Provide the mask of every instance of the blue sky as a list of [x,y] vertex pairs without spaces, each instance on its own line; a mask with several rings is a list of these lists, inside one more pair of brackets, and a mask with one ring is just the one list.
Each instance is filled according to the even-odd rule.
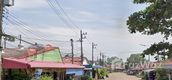
[[[142,51],[148,47],[151,43],[158,42],[162,40],[162,36],[158,35],[148,36],[142,35],[138,33],[136,34],[131,34],[129,33],[127,28],[126,21],[129,15],[136,11],[138,11],[145,8],[146,6],[145,4],[139,5],[134,4],[133,5],[132,0],[58,0],[61,5],[65,11],[73,21],[75,24],[79,25],[79,28],[88,33],[87,37],[90,41],[95,43],[98,44],[97,49],[95,52],[95,56],[97,56],[101,50],[105,55],[109,56],[117,56],[121,58],[125,59],[132,53],[138,53]],[[59,40],[66,41],[70,39],[70,38],[74,38],[74,40],[78,40],[79,38],[79,30],[71,27],[70,28],[66,26],[52,10],[48,5],[45,0],[15,0],[15,6],[14,6],[8,8],[10,13],[12,13],[18,17],[23,21],[30,25],[34,32],[38,33],[44,36],[48,39],[53,40]],[[16,29],[18,30],[14,30],[18,26],[14,25],[10,25],[8,22],[4,25],[5,29],[5,33],[6,32],[10,34],[17,35],[21,34],[21,32],[25,33],[24,37],[36,38],[34,37],[37,37],[20,28]],[[50,43],[61,48],[63,53],[69,53],[70,51],[70,42],[44,42],[34,40],[26,39],[32,42],[37,42],[45,44]],[[84,50],[85,56],[86,56],[90,58],[91,52],[91,45],[87,43],[89,42],[86,40],[84,40]],[[76,42],[75,45],[75,49],[76,54],[80,54],[79,47],[80,47],[78,42]],[[144,44],[148,46],[141,46],[138,44]]]

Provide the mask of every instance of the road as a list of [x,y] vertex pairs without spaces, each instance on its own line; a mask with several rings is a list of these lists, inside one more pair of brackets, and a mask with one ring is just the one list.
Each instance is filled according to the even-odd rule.
[[105,79],[108,80],[141,80],[141,79],[134,76],[131,76],[124,73],[117,72],[115,73],[111,73],[109,74],[109,78]]

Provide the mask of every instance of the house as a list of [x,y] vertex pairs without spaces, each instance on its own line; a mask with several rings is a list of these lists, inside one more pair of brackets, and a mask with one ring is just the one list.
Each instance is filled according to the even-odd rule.
[[[72,57],[68,55],[64,56],[63,59],[64,63],[72,63]],[[81,57],[74,57],[73,60],[74,60],[74,64],[81,65],[82,65],[81,62]],[[89,64],[89,60],[85,57],[83,59],[83,65],[88,65]]]
[[3,50],[4,52],[4,54],[2,54],[2,65],[4,73],[5,76],[5,74],[9,77],[11,77],[12,73],[12,70],[20,70],[18,71],[24,73],[27,75],[31,77],[35,76],[38,72],[40,74],[38,75],[45,74],[49,74],[53,75],[54,80],[65,80],[66,76],[66,75],[70,74],[74,74],[77,76],[82,75],[83,73],[84,66],[76,65],[78,64],[65,63],[62,58],[60,51],[60,49],[56,47],[52,47],[51,45],[45,45],[47,46],[39,47],[32,47],[24,49],[12,49],[8,48]]

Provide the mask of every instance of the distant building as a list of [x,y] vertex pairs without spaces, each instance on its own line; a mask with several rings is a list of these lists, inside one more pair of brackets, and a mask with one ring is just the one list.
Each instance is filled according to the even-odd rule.
[[[66,63],[72,63],[72,57],[67,55],[68,56],[64,56],[63,58],[63,62]],[[81,57],[74,57],[74,64],[76,64],[81,65]],[[83,60],[83,65],[88,65],[89,63],[89,61],[85,56]]]

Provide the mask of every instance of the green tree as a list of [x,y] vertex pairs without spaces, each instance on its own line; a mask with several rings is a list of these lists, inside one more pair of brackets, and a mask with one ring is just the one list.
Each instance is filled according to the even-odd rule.
[[107,58],[107,64],[112,64],[112,62],[116,62],[123,63],[123,60],[122,59],[115,56],[113,57]]
[[129,58],[128,57],[127,62],[132,63],[137,63],[144,62],[146,60],[140,55],[142,54],[131,54]]
[[[150,45],[152,46],[147,49],[143,51],[142,56],[144,57],[146,55],[150,55],[148,54],[153,55],[159,55],[163,58],[161,59],[164,60],[166,59],[166,55],[168,59],[172,58],[172,53],[171,55],[172,51],[172,44],[171,44],[168,42],[158,42],[160,43],[155,43],[152,45]],[[155,58],[157,59],[156,56]]]
[[[128,28],[130,33],[134,33],[139,32],[146,35],[152,35],[157,33],[161,33],[164,37],[164,38],[168,39],[172,34],[172,0],[133,0],[133,3],[138,4],[146,4],[148,5],[145,9],[134,13],[130,15],[127,21]],[[160,43],[153,45],[148,49],[145,52],[146,55],[149,49],[150,50],[156,50],[151,53],[148,54],[160,54],[157,52],[160,52],[160,51],[164,49],[162,49],[159,51],[156,49],[151,49],[156,46],[154,45],[159,45],[159,44],[168,48],[168,46],[165,46],[167,44],[165,43],[160,42]],[[169,53],[165,53],[169,55],[171,54]],[[157,46],[160,47],[162,46]]]
[[158,68],[157,70],[156,68],[156,80],[168,80],[167,72],[168,74],[167,70],[168,72],[168,70],[162,68]]
[[127,59],[126,66],[127,70],[129,68],[131,64],[140,64],[142,62],[147,61],[140,55],[142,54],[131,54],[129,58]]

